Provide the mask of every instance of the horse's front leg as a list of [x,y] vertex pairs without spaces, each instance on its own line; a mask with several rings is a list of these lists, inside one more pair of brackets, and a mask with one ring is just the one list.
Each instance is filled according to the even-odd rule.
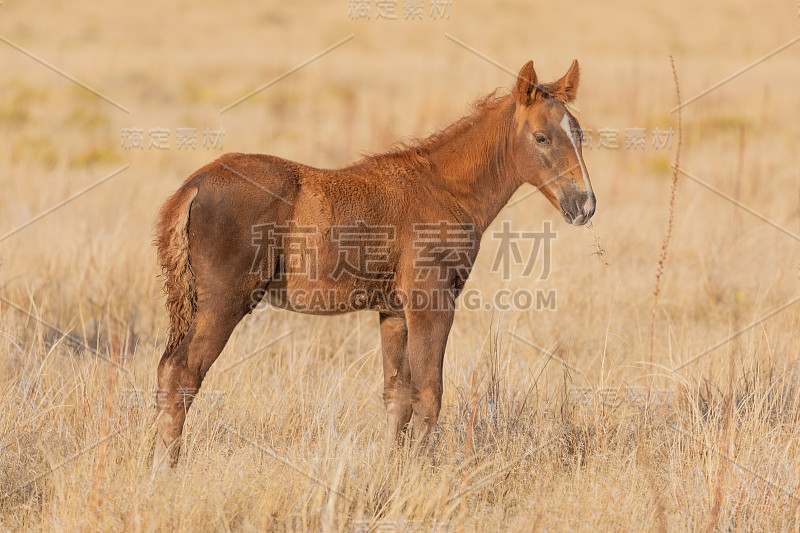
[[443,360],[448,336],[453,322],[454,310],[450,308],[443,310],[422,309],[405,311],[408,330],[408,347],[412,389],[413,427],[414,446],[421,447],[429,443],[429,436],[437,422],[441,406],[443,385],[442,376]]
[[396,444],[403,430],[412,418],[411,376],[407,350],[408,333],[405,318],[380,314],[380,327],[384,375],[384,400],[387,412],[387,420],[388,424],[387,439],[389,446]]

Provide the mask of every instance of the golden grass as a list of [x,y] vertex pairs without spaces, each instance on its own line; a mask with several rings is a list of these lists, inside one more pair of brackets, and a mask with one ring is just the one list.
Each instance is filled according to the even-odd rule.
[[[5,234],[128,162],[131,168],[0,243],[0,297],[27,310],[0,303],[0,530],[387,530],[392,527],[461,530],[796,530],[800,527],[798,434],[800,303],[760,322],[760,318],[798,297],[798,249],[795,240],[683,176],[679,176],[672,235],[656,313],[653,365],[648,365],[653,278],[667,222],[671,151],[650,147],[651,129],[673,127],[674,92],[668,54],[675,55],[684,101],[797,34],[795,7],[735,2],[714,6],[683,1],[636,8],[621,2],[568,5],[454,1],[450,21],[420,21],[392,21],[349,21],[346,2],[203,7],[190,3],[52,3],[42,7],[4,1],[0,33],[131,109],[124,113],[0,42],[1,234]],[[514,70],[533,57],[541,80],[555,79],[576,56],[583,66],[578,119],[594,133],[595,147],[584,153],[598,199],[593,231],[566,225],[541,195],[533,195],[499,214],[516,229],[538,229],[549,219],[557,233],[549,279],[522,278],[519,264],[508,281],[490,270],[499,243],[488,233],[468,287],[490,296],[502,288],[557,290],[557,310],[459,310],[447,349],[444,406],[433,458],[420,460],[404,449],[386,453],[377,317],[365,313],[325,319],[263,309],[244,320],[207,378],[186,425],[184,455],[175,472],[153,478],[149,471],[155,368],[165,341],[165,321],[150,228],[158,206],[185,176],[221,152],[176,149],[175,128],[225,128],[224,151],[267,152],[321,166],[338,166],[405,136],[420,136],[464,114],[471,100],[514,78],[443,37],[445,31]],[[800,129],[791,112],[800,107],[798,44],[685,108],[682,167],[794,233],[800,233],[800,190],[795,152]],[[221,116],[219,109],[352,32],[355,39]],[[170,150],[120,148],[122,128],[171,128]],[[624,128],[645,127],[649,138],[645,150],[624,149]],[[597,149],[597,128],[620,128],[620,150]],[[639,392],[651,380],[661,399],[645,412]],[[672,370],[751,324],[747,331],[679,370]]]

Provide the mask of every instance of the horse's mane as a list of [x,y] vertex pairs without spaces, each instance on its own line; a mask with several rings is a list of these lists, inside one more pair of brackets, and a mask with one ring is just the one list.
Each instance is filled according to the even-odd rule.
[[467,115],[447,126],[434,132],[426,137],[412,138],[396,142],[385,152],[373,154],[364,154],[363,163],[392,160],[404,165],[416,168],[430,168],[430,162],[426,156],[431,149],[440,145],[444,140],[456,136],[471,127],[474,122],[500,106],[510,96],[506,89],[498,88],[475,101],[472,105],[472,113]]

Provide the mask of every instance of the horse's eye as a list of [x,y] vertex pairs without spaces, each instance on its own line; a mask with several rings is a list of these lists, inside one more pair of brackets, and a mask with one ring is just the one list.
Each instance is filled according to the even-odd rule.
[[536,133],[535,135],[535,139],[538,144],[543,145],[548,145],[549,141],[545,135],[540,133]]

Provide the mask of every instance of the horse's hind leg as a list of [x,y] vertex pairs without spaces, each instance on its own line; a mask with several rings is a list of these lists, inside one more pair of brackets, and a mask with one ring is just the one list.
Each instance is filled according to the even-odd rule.
[[156,396],[158,407],[158,415],[155,460],[158,464],[167,458],[170,465],[174,465],[178,457],[181,435],[187,411],[199,389],[206,374],[223,349],[235,327],[247,312],[241,301],[234,301],[217,292],[198,290],[197,314],[185,337],[173,352],[162,357],[158,367],[158,388]]
[[155,468],[167,458],[171,466],[176,463],[179,452],[179,443],[187,411],[199,389],[206,374],[220,354],[237,324],[258,304],[267,281],[251,273],[249,267],[251,259],[247,252],[219,254],[209,242],[198,242],[193,248],[193,269],[196,288],[196,310],[184,337],[173,351],[165,351],[158,367],[157,409],[158,415],[156,445],[154,464]]

